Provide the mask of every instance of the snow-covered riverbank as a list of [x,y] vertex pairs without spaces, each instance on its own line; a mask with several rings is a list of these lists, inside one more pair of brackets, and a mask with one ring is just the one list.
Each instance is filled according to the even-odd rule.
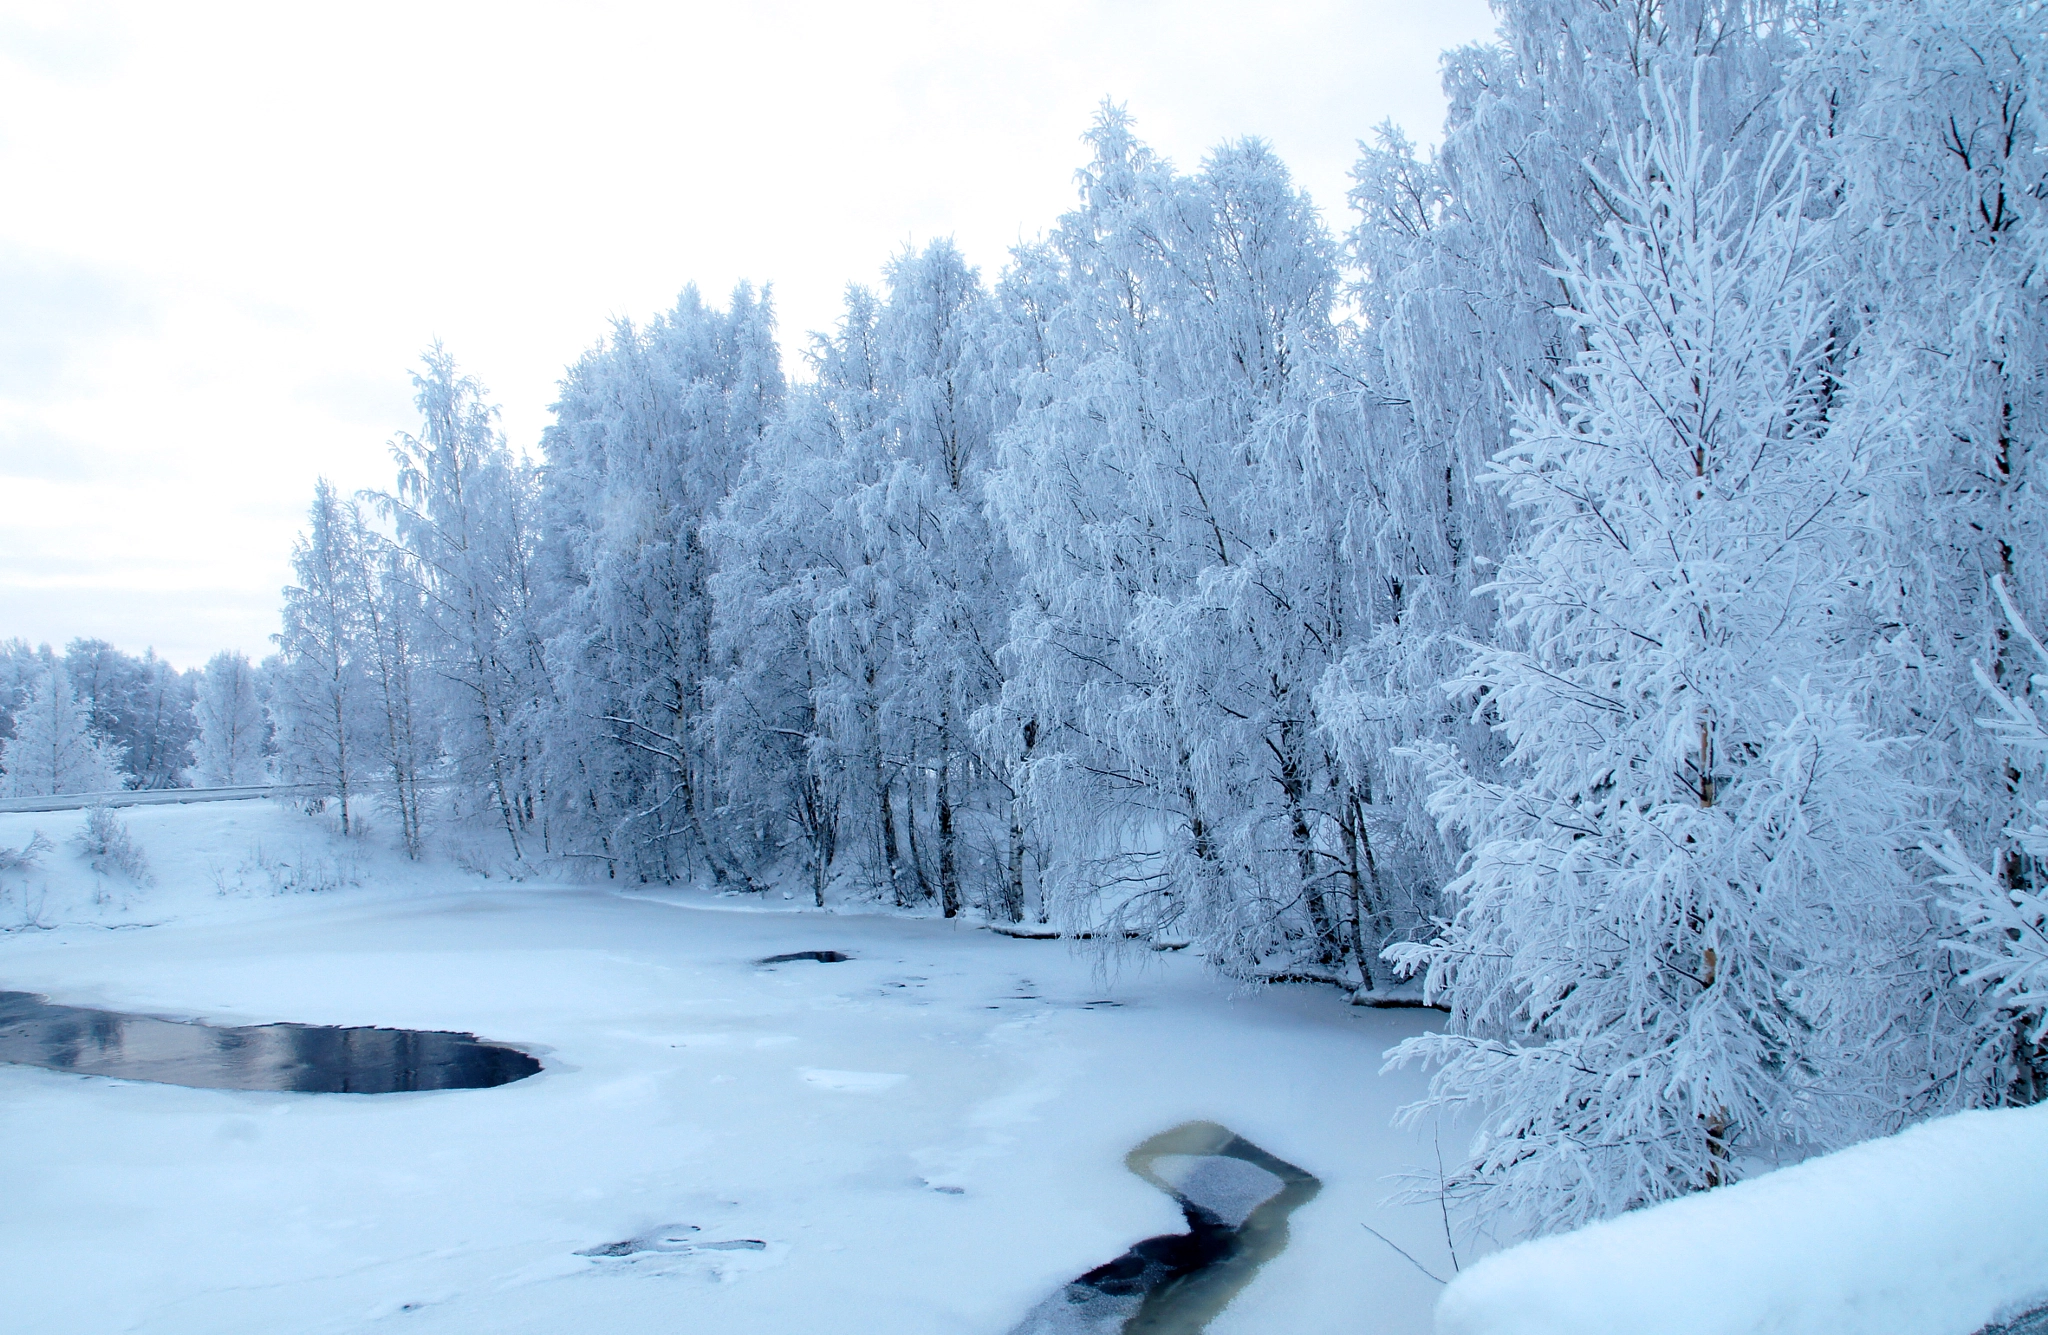
[[[0,816],[0,844],[20,847],[37,824],[57,843],[26,888],[15,873],[0,911],[14,928],[32,907],[47,926],[0,934],[0,985],[74,1003],[240,1024],[281,1020],[462,1030],[528,1048],[546,1063],[541,1075],[496,1089],[364,1097],[191,1090],[0,1066],[0,1247],[10,1325],[40,1332],[657,1331],[1001,1333],[1050,1290],[1144,1237],[1182,1227],[1173,1202],[1123,1169],[1123,1154],[1147,1136],[1193,1118],[1216,1120],[1321,1177],[1323,1193],[1293,1218],[1293,1240],[1211,1330],[1424,1332],[1437,1287],[1359,1226],[1368,1223],[1434,1266],[1447,1264],[1435,1211],[1382,1206],[1390,1174],[1434,1160],[1428,1138],[1390,1129],[1391,1111],[1419,1091],[1415,1075],[1377,1076],[1381,1051],[1434,1017],[1349,1007],[1325,990],[1286,987],[1246,996],[1209,976],[1191,952],[1143,956],[1111,979],[1065,943],[1009,939],[964,923],[799,909],[691,892],[507,884],[341,844],[311,820],[266,802],[132,812],[129,823],[156,870],[155,887],[95,886],[64,839],[78,816]],[[765,1247],[577,1255],[667,1226],[696,1226],[693,1240],[764,1242]],[[278,894],[281,863],[335,872],[336,890]],[[850,961],[756,967],[761,956],[839,949]]]

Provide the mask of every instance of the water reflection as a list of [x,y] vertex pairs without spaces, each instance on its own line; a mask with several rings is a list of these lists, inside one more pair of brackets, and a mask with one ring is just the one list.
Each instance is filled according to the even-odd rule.
[[1188,1222],[1188,1232],[1145,1239],[1111,1262],[1087,1273],[1037,1305],[1011,1335],[1194,1335],[1202,1330],[1288,1242],[1288,1217],[1321,1190],[1318,1178],[1270,1154],[1215,1123],[1194,1121],[1148,1139],[1126,1156],[1129,1169],[1175,1198]]
[[498,1086],[540,1071],[538,1060],[516,1049],[485,1043],[466,1033],[284,1024],[224,1028],[50,1003],[33,993],[0,991],[0,1062],[27,1064],[62,1071],[205,1088],[367,1094]]

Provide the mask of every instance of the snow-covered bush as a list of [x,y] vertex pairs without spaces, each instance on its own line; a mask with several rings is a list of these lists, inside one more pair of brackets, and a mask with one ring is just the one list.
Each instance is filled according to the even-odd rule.
[[363,862],[360,854],[351,848],[319,851],[301,847],[286,854],[270,854],[259,844],[252,849],[251,864],[266,880],[270,892],[275,894],[324,893],[362,885]]
[[15,871],[26,871],[39,865],[41,857],[53,847],[49,839],[39,830],[34,830],[26,844],[19,849],[0,847],[0,873]]
[[324,893],[362,885],[365,877],[365,859],[354,842],[322,848],[300,843],[281,851],[259,840],[250,845],[245,856],[231,866],[225,859],[210,864],[208,872],[219,897]]
[[149,884],[152,878],[148,862],[142,850],[134,841],[126,825],[109,806],[102,804],[89,808],[84,823],[74,839],[77,848],[97,873],[122,875],[138,884]]

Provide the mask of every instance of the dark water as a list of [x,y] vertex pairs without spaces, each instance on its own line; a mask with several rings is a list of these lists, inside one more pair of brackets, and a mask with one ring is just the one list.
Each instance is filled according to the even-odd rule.
[[61,1071],[204,1088],[362,1094],[493,1087],[531,1076],[541,1069],[538,1059],[516,1049],[485,1043],[468,1033],[286,1024],[222,1027],[54,1004],[32,993],[0,991],[0,1062],[26,1064]]
[[1188,1232],[1145,1239],[1114,1260],[1088,1272],[1036,1306],[1011,1335],[1197,1335],[1288,1242],[1288,1217],[1320,1191],[1320,1180],[1216,1124],[1196,1121],[1144,1141],[1126,1157],[1127,1167],[1176,1199],[1188,1223]]
[[846,962],[852,957],[835,950],[807,950],[775,955],[760,959],[754,962],[762,966],[791,962],[812,961],[823,963]]

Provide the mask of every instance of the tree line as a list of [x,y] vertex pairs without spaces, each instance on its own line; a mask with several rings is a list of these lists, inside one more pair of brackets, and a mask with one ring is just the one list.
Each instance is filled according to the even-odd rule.
[[0,642],[0,798],[194,786],[231,786],[263,782],[272,770],[272,726],[266,707],[263,669],[238,651],[218,654],[202,668],[180,671],[149,651],[137,658],[100,639],[74,639],[62,654],[18,639]]

